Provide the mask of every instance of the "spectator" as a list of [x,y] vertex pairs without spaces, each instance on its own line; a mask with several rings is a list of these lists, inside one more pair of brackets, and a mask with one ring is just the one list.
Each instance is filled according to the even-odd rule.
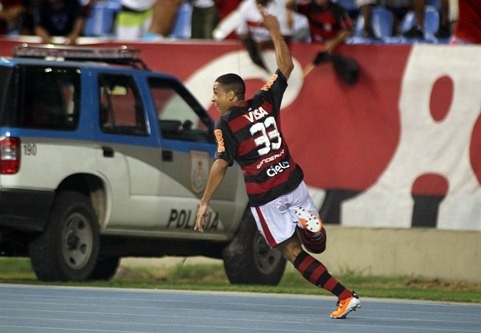
[[450,4],[451,0],[440,0],[441,5],[440,14],[440,25],[439,30],[434,34],[438,38],[447,38],[451,36],[452,29],[451,24],[451,12],[454,6]]
[[[344,82],[350,85],[356,83],[359,77],[359,66],[356,60],[342,55],[335,51],[339,45],[344,43],[348,37],[352,35],[352,22],[348,12],[341,6],[328,0],[297,0],[297,7],[300,12],[308,17],[311,34],[312,42],[323,44],[321,49],[311,63],[304,68],[304,77],[308,75],[316,66],[322,63],[331,62],[335,71]],[[290,8],[296,0],[291,0],[288,4]]]
[[231,0],[229,1],[215,1],[219,17],[220,22],[213,31],[213,35],[214,39],[218,40],[231,39],[237,39],[237,36],[235,32],[236,29],[239,24],[239,17],[238,8],[242,0]]
[[35,35],[35,26],[38,16],[39,10],[41,3],[45,0],[22,0],[24,9],[21,19],[20,34],[23,35]]
[[[263,25],[262,17],[256,5],[256,0],[245,0],[239,7],[239,17],[240,22],[236,31],[254,63],[263,68],[268,70],[264,63],[260,51],[267,48],[272,48],[272,40],[269,31]],[[284,38],[288,41],[300,41],[303,37],[306,41],[308,37],[308,22],[305,16],[300,15],[287,8],[287,0],[258,0],[257,2],[262,6],[266,8],[267,12],[277,17],[279,22],[280,30]]]
[[413,6],[415,14],[416,22],[409,30],[403,33],[403,36],[407,38],[415,38],[424,39],[424,22],[425,4],[425,0],[414,0],[413,2]]
[[[258,10],[255,0],[245,0],[239,7],[239,11],[241,19],[236,33],[242,38],[249,36],[255,42],[261,44],[265,43],[270,44],[271,42],[270,32],[263,26],[262,17]],[[288,22],[287,10],[285,6],[285,1],[261,0],[259,2],[265,7],[268,12],[278,18],[281,32],[284,38],[290,39],[292,33],[292,29]]]
[[[329,0],[296,0],[289,0],[288,7],[291,8],[297,5],[297,10],[308,18],[312,42],[322,44],[322,48],[312,62],[304,68],[304,76],[310,73],[319,64],[333,60],[331,55],[336,49],[341,44],[352,34],[352,21],[347,11],[339,5]],[[357,62],[354,60],[336,54],[335,69],[344,68],[347,63],[353,66],[355,72],[352,76],[351,73],[342,72],[341,78],[346,78],[350,85],[357,81],[358,69]],[[341,63],[338,60],[342,62],[341,66],[337,65]]]
[[121,0],[121,9],[117,15],[114,30],[115,35],[118,39],[127,40],[134,40],[141,39],[148,30],[151,25],[153,14],[153,7],[156,0]]
[[230,0],[228,1],[216,0],[215,3],[216,6],[218,11],[219,17],[221,20],[225,18],[234,11],[236,10],[242,1],[243,0]]
[[454,31],[455,23],[457,22],[459,14],[458,13],[458,0],[446,0],[448,3],[448,19],[450,24],[451,30],[452,31]]
[[458,0],[458,20],[455,26],[454,32],[450,42],[452,44],[481,44],[481,0]]
[[171,35],[174,26],[177,18],[179,9],[185,0],[156,0],[153,9],[153,16],[148,31],[144,36],[144,39],[150,40],[157,39],[162,39]]
[[371,18],[372,20],[372,8],[375,4],[375,0],[356,0],[356,3],[359,9],[360,14],[363,18],[364,20],[364,24],[363,28],[361,32],[361,36],[365,38],[376,38],[376,36],[372,27]]
[[[348,12],[341,6],[329,0],[297,0],[297,8],[299,12],[307,17],[312,41],[316,43],[322,43],[324,46],[324,50],[328,53],[332,53],[338,45],[344,43],[347,38],[351,36],[353,24]],[[296,0],[288,0],[288,6],[290,7],[294,5]]]
[[219,17],[216,5],[214,0],[191,0],[192,7],[191,28],[191,38],[196,39],[209,39],[213,38],[213,32],[215,28],[219,21]]
[[[414,8],[416,19],[416,25],[410,29],[410,30],[403,34],[405,37],[418,38],[424,38],[424,18],[425,12],[426,0],[414,0]],[[436,37],[441,38],[446,38],[450,37],[451,33],[450,7],[453,7],[453,12],[454,10],[455,4],[451,5],[449,0],[440,0],[440,26],[438,30],[435,34]],[[477,10],[481,12],[481,2],[477,4],[479,6]]]
[[[393,12],[395,23],[393,29],[396,35],[399,30],[398,26],[408,11],[414,10],[416,24],[407,31],[403,33],[403,36],[407,38],[425,39],[424,22],[426,0],[355,0],[358,6],[365,23],[362,31],[361,36],[369,38],[376,38],[372,26],[371,19],[372,7],[377,4],[385,7]],[[449,7],[449,0],[441,0],[441,5],[440,20],[441,22],[439,31],[436,33],[436,37],[441,38],[446,38],[450,36]]]
[[311,36],[308,18],[303,14],[299,13],[295,10],[291,9],[287,6],[288,1],[286,1],[286,5],[288,9],[287,11],[288,23],[292,28],[292,33],[290,41],[293,42],[300,42],[311,43]]
[[78,0],[44,0],[39,3],[38,14],[35,21],[34,31],[36,35],[40,36],[43,43],[53,43],[53,36],[60,36],[64,37],[64,45],[75,45],[83,30],[85,20],[83,7]]
[[361,32],[361,36],[367,38],[377,38],[374,32],[372,25],[372,8],[378,5],[384,7],[392,12],[394,20],[393,30],[395,34],[399,31],[398,27],[405,15],[408,11],[413,10],[413,5],[412,0],[356,0],[356,3],[359,9],[360,14],[364,20],[364,24],[363,28]]
[[13,32],[19,32],[21,27],[20,26],[21,22],[20,21],[22,14],[24,10],[23,4],[21,0],[0,0],[0,34],[2,35],[9,34]]
[[87,19],[92,13],[92,11],[94,4],[95,6],[96,0],[81,0],[81,2],[83,9],[84,15]]

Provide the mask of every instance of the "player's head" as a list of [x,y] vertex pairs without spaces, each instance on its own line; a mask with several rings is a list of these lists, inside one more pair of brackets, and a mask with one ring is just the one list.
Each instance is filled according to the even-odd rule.
[[230,73],[219,76],[214,83],[212,101],[216,106],[219,112],[222,114],[237,103],[245,99],[245,84],[243,80],[239,75],[232,73]]
[[237,98],[239,100],[243,100],[245,97],[245,84],[243,80],[239,75],[233,73],[230,73],[219,76],[216,80],[216,82],[220,84],[226,92],[232,91]]

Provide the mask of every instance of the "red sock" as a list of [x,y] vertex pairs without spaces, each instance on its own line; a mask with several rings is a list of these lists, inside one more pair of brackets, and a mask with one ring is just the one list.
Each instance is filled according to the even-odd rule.
[[341,300],[349,297],[352,295],[352,291],[348,290],[341,284],[332,276],[330,274],[327,269],[322,263],[318,261],[306,252],[302,251],[296,258],[293,264],[296,269],[300,272],[303,277],[313,284],[326,290],[337,296]]

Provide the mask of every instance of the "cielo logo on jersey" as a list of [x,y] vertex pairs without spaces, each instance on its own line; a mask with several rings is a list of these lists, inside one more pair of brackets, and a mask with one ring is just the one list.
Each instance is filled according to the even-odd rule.
[[277,175],[290,167],[290,165],[288,161],[283,161],[269,167],[266,172],[269,177],[273,177]]

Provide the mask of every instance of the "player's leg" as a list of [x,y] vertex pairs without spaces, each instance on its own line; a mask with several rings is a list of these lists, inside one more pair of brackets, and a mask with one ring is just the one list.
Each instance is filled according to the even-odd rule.
[[[339,303],[338,309],[331,314],[331,318],[344,318],[350,312],[360,306],[360,302],[356,295],[352,291],[347,289],[334,278],[330,274],[324,265],[302,249],[302,245],[298,237],[297,232],[299,228],[299,219],[294,211],[295,208],[299,208],[305,203],[309,212],[315,209],[314,205],[310,206],[312,201],[304,185],[288,194],[280,197],[264,205],[251,208],[252,213],[260,232],[264,237],[270,246],[281,251],[284,257],[293,264],[296,269],[309,281],[315,285],[329,291],[338,297]],[[321,225],[320,230],[312,229],[315,233],[306,229],[306,237],[311,239],[319,233],[325,237],[325,231],[323,235],[321,231],[323,229]],[[302,199],[307,197],[309,200]]]
[[319,254],[324,252],[326,248],[327,242],[327,234],[326,230],[323,226],[319,233],[315,234],[305,229],[298,228],[297,232],[301,242],[304,246],[308,252]]
[[295,191],[291,197],[292,202],[292,206],[290,206],[291,215],[298,228],[298,234],[304,247],[311,253],[322,253],[326,248],[327,234],[317,209],[312,199],[309,194],[307,187],[303,182]]
[[303,277],[313,284],[326,290],[338,297],[338,309],[331,313],[331,318],[336,319],[340,319],[344,318],[352,311],[360,307],[360,302],[358,296],[352,291],[346,288],[334,277],[329,273],[326,267],[319,261],[313,257],[307,252],[302,249],[301,244],[297,236],[293,234],[293,236],[281,244],[277,247],[282,253],[285,258],[290,261]]

